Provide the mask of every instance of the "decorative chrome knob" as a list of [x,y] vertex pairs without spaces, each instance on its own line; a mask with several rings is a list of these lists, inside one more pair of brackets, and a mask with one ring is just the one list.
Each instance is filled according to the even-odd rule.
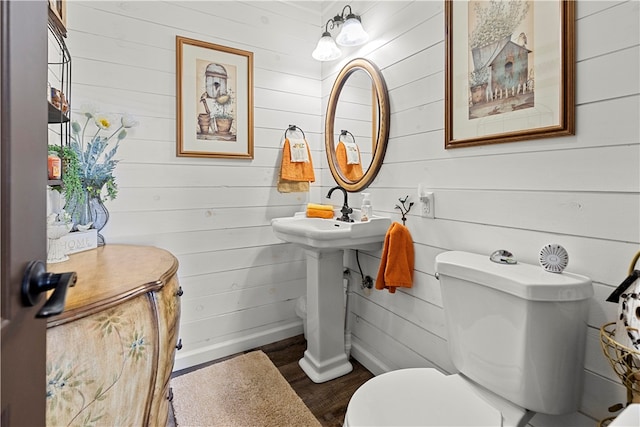
[[493,262],[503,264],[516,264],[517,261],[512,253],[506,250],[495,250],[490,256],[490,260]]

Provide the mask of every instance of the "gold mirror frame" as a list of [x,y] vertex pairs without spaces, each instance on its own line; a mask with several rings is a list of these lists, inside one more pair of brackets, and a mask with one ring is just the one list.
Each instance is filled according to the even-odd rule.
[[[374,63],[362,58],[357,58],[346,64],[339,73],[335,81],[329,97],[325,122],[325,148],[329,166],[332,176],[339,185],[350,192],[361,191],[370,185],[378,173],[383,162],[388,142],[390,114],[388,94],[385,81],[380,71]],[[340,94],[350,75],[359,70],[365,71],[371,79],[375,93],[374,98],[377,102],[377,115],[374,110],[372,116],[378,120],[375,149],[370,166],[359,180],[355,181],[346,178],[338,166],[335,148],[335,133],[334,124],[336,111]]]

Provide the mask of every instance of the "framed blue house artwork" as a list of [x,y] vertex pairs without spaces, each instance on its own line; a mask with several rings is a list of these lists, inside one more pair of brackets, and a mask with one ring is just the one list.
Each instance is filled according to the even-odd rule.
[[569,135],[575,132],[574,31],[575,7],[573,1],[555,0],[541,2],[530,0],[482,0],[460,1],[446,0],[445,5],[445,52],[445,148],[452,148]]

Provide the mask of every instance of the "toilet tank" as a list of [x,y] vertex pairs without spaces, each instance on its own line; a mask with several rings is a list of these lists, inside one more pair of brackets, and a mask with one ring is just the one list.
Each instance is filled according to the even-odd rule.
[[479,385],[528,410],[549,414],[559,414],[577,411],[582,394],[582,382],[589,299],[594,295],[590,278],[570,273],[549,273],[541,267],[518,262],[517,264],[500,264],[490,261],[489,256],[457,251],[440,253],[436,258],[436,271],[439,275],[448,337],[448,345],[454,366],[464,375]]

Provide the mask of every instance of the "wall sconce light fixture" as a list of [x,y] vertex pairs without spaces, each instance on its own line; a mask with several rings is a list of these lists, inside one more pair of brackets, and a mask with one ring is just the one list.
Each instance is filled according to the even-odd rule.
[[[340,57],[342,53],[336,44],[336,42],[343,46],[356,46],[364,44],[368,39],[368,35],[362,27],[360,16],[353,14],[351,6],[347,5],[343,9],[341,14],[335,16],[327,21],[324,31],[315,49],[312,53],[313,58],[320,61],[329,61],[334,60]],[[338,27],[342,24],[342,29],[334,41],[328,29],[333,29]],[[349,12],[345,17],[345,12],[348,7]]]

